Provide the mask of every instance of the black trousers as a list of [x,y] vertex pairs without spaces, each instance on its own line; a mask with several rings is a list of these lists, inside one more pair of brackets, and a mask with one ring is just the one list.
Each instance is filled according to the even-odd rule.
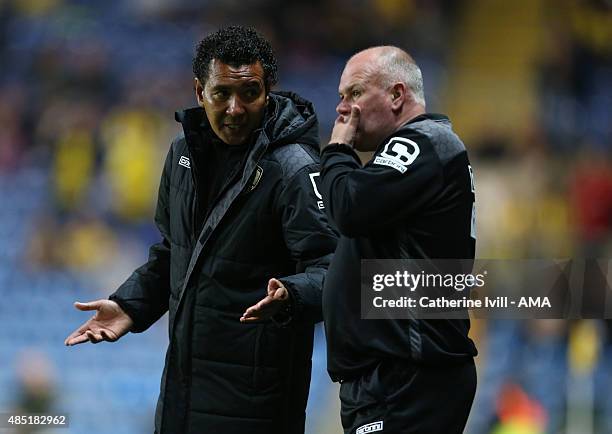
[[473,360],[461,365],[447,366],[426,366],[410,364],[408,361],[382,361],[374,370],[355,380],[342,382],[340,389],[341,409],[341,419],[345,434],[366,434],[379,432],[383,434],[458,434],[462,433],[467,421],[476,390],[476,370]]

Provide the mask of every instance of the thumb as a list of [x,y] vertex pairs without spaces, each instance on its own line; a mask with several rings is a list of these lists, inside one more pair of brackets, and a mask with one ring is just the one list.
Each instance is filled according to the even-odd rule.
[[273,299],[278,300],[286,300],[289,296],[287,289],[284,287],[279,287],[273,294]]
[[356,128],[358,126],[360,118],[360,107],[354,104],[351,108],[351,112],[350,116],[349,123]]
[[268,292],[274,293],[277,289],[283,286],[282,282],[275,278],[273,278],[269,280],[268,285]]
[[84,303],[79,302],[75,302],[74,305],[76,308],[82,311],[86,311],[97,310],[101,307],[101,302],[102,301],[98,300],[96,301]]

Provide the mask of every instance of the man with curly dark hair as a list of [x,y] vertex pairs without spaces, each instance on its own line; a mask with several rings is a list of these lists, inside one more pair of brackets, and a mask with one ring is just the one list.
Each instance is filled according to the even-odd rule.
[[309,386],[314,323],[321,320],[321,285],[337,240],[326,220],[319,191],[318,123],[311,103],[292,93],[270,91],[277,79],[277,64],[269,42],[253,29],[231,26],[210,35],[198,44],[193,64],[195,93],[199,107],[177,112],[176,117],[185,131],[172,142],[162,176],[155,219],[163,240],[151,247],[149,258],[109,299],[75,304],[79,310],[96,310],[96,315],[65,339],[68,346],[88,342],[115,341],[128,332],[143,332],[169,310],[169,344],[155,420],[156,433],[303,434]]
[[193,73],[202,82],[206,82],[209,77],[211,66],[211,61],[215,59],[234,67],[253,64],[259,61],[264,71],[264,83],[268,92],[277,83],[278,75],[276,58],[269,42],[258,34],[254,29],[237,26],[231,26],[212,34],[200,42],[196,49],[196,55],[193,61]]

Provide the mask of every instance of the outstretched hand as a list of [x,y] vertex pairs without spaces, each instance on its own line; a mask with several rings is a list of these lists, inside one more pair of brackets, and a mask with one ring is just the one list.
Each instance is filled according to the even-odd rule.
[[246,323],[251,323],[263,321],[269,319],[281,311],[281,310],[289,300],[289,295],[288,291],[279,279],[272,278],[269,281],[267,289],[267,296],[265,297],[256,304],[246,309],[239,321]]
[[109,300],[102,299],[86,303],[75,302],[74,307],[82,311],[96,311],[95,315],[82,325],[65,339],[65,345],[70,346],[80,344],[88,341],[95,344],[103,341],[114,342],[127,333],[131,328],[133,324],[132,320],[121,308],[116,302]]
[[360,120],[360,107],[356,105],[352,105],[350,114],[348,116],[344,115],[339,115],[336,119],[332,132],[329,144],[340,143],[352,146],[354,145],[356,135]]

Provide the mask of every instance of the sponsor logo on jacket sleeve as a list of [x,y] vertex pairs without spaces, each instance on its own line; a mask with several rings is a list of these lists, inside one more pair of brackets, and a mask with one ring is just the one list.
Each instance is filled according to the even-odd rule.
[[406,172],[408,166],[414,162],[420,153],[420,149],[416,142],[409,139],[401,137],[392,137],[385,146],[381,154],[375,158],[373,164],[388,166],[402,173]]
[[376,422],[370,423],[357,428],[356,433],[357,434],[364,434],[376,432],[383,431],[383,421],[378,421]]
[[320,172],[315,172],[309,174],[315,195],[317,198],[317,205],[319,209],[324,209],[324,204],[322,200],[322,196],[319,191],[318,188],[315,178],[319,179],[320,175]]
[[178,164],[189,169],[190,169],[190,162],[189,158],[185,156],[181,156],[179,160]]

